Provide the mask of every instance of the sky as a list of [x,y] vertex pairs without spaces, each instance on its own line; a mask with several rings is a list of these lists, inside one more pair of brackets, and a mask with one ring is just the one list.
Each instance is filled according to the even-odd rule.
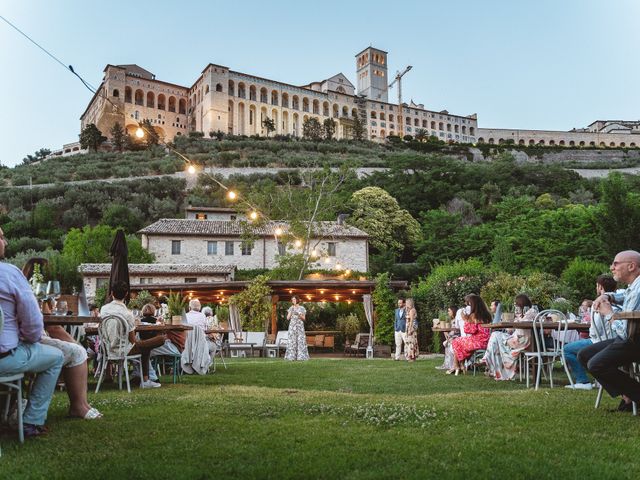
[[[0,0],[0,13],[94,86],[99,86],[106,64],[137,64],[154,73],[158,79],[190,87],[207,63],[221,64],[238,71],[301,86],[342,72],[356,85],[355,54],[370,45],[388,52],[389,76],[411,64],[414,68],[403,77],[403,100],[424,104],[427,109],[462,115],[478,113],[478,127],[562,130],[585,126],[598,119],[640,120],[640,101],[635,80],[640,77],[640,62],[637,54],[640,43],[640,2],[633,0],[520,0],[394,1],[326,0],[322,2],[242,0],[124,1],[97,2],[72,0]],[[80,81],[0,19],[0,164],[12,166],[42,147],[54,150],[78,139],[81,115],[93,95]],[[390,102],[398,94],[390,90]]]

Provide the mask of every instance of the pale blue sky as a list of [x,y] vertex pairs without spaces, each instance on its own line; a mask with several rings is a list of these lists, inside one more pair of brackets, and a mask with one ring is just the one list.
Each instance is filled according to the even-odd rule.
[[[209,62],[226,65],[232,69],[294,84],[303,84],[342,72],[355,84],[355,54],[370,44],[389,52],[390,73],[411,64],[415,68],[403,78],[403,96],[436,110],[446,109],[455,114],[477,113],[479,127],[550,129],[566,130],[587,125],[597,119],[640,119],[640,97],[635,86],[639,76],[640,2],[629,0],[530,0],[384,1],[328,0],[311,3],[296,1],[129,1],[91,2],[75,0],[0,0],[0,15],[5,16],[96,86],[100,84],[104,65],[136,63],[156,74],[158,79],[189,86]],[[78,80],[0,20],[0,163],[11,166],[40,147],[59,148],[64,143],[77,140],[79,118],[92,95]]]

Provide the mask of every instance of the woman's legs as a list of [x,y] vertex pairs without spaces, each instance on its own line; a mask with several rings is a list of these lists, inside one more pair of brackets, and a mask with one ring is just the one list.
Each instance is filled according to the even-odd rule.
[[84,418],[86,414],[91,408],[87,399],[87,384],[88,370],[86,362],[76,366],[64,368],[62,371],[68,396],[70,401],[69,414],[71,416]]

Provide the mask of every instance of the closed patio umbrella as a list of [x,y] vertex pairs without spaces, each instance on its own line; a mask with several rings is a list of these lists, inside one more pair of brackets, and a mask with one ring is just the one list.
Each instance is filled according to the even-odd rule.
[[[110,248],[110,254],[112,261],[109,284],[109,295],[111,292],[113,285],[119,282],[125,282],[128,290],[130,287],[130,281],[128,263],[128,249],[124,232],[122,229],[118,229]],[[128,301],[128,294],[125,300],[125,302]]]

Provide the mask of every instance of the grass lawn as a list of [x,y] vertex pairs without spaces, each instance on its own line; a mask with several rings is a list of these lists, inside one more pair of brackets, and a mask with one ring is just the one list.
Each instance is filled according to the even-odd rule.
[[640,418],[606,411],[618,403],[606,396],[599,411],[593,408],[596,391],[570,391],[564,388],[527,390],[517,382],[496,382],[481,375],[452,377],[434,369],[439,360],[422,360],[414,364],[386,360],[320,359],[294,364],[268,358],[229,361],[229,368],[204,377],[184,377],[183,383],[175,386],[166,381],[161,389],[120,392],[109,385],[99,395],[90,395],[90,400],[106,417],[94,422],[65,419],[67,400],[65,393],[56,393],[49,415],[50,435],[19,444],[3,436],[0,479],[39,478],[120,478],[124,479],[207,478],[392,478],[396,479],[419,478],[637,478],[640,474]]

